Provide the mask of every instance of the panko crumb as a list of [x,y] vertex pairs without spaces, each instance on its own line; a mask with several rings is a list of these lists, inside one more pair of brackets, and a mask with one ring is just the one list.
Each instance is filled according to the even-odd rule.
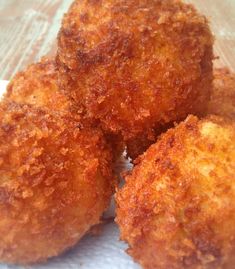
[[[159,129],[163,129],[170,124],[183,120],[190,114],[205,115],[212,87],[213,76],[212,67],[214,39],[205,16],[201,15],[193,6],[177,0],[145,0],[141,1],[129,0],[105,0],[101,1],[75,0],[69,10],[65,15],[58,37],[58,52],[56,60],[58,65],[59,74],[59,85],[75,103],[77,111],[85,117],[100,125],[106,133],[118,136],[129,148],[129,155],[136,157],[140,143],[147,145],[152,143],[152,137],[159,133]],[[137,146],[133,145],[136,139]]]
[[235,125],[233,121],[215,116],[211,116],[201,120],[194,116],[189,116],[186,120],[160,137],[157,143],[153,145],[141,156],[136,161],[136,165],[130,175],[125,176],[126,184],[116,193],[117,211],[117,216],[116,220],[121,230],[121,239],[129,244],[128,253],[146,269],[163,269],[167,268],[178,269],[186,268],[199,269],[215,269],[226,268],[230,269],[234,268],[235,242],[235,183],[234,179],[235,171]]

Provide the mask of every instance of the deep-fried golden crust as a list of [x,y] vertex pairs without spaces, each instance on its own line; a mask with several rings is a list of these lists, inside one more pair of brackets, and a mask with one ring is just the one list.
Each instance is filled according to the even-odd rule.
[[[44,57],[40,62],[31,65],[22,72],[17,73],[8,85],[6,94],[4,98],[20,104],[28,104],[37,107],[54,111],[60,111],[66,114],[71,113],[78,118],[76,119],[81,122],[88,127],[93,128],[100,128],[97,123],[92,121],[93,120],[86,119],[80,116],[74,106],[74,103],[59,89],[58,84],[58,78],[59,74],[56,65],[55,60]],[[114,159],[118,159],[124,150],[125,146],[123,141],[121,137],[113,134],[109,134],[106,138],[107,142],[112,145],[113,151]]]
[[111,167],[112,155],[100,131],[85,128],[70,116],[58,112],[54,113],[35,108],[29,105],[21,105],[5,102],[0,107],[0,172],[1,176],[0,185],[0,262],[25,264],[38,262],[57,255],[74,245],[89,229],[93,225],[99,223],[100,216],[109,204],[114,186]]
[[234,161],[235,157],[235,124],[227,120],[213,116],[203,120],[199,120],[193,116],[189,116],[186,121],[162,135],[158,142],[150,147],[136,162],[136,166],[130,175],[126,176],[126,185],[118,193],[116,197],[117,205],[117,221],[121,230],[121,238],[130,244],[129,254],[146,269],[164,269],[168,268],[177,269],[187,268],[202,269],[233,268],[232,260],[235,253],[235,185],[234,181],[235,167]]
[[235,120],[235,73],[232,73],[229,69],[225,68],[220,68],[222,69],[215,69],[214,74],[214,85],[209,106],[208,113],[218,115],[223,117],[227,117],[231,119]]
[[[214,70],[214,74],[213,89],[211,95],[211,99],[209,103],[208,110],[207,114],[212,114],[220,116],[229,118],[235,121],[235,74],[231,72],[228,68],[219,68]],[[150,145],[155,142],[159,134],[163,133],[166,128],[160,129],[159,128],[153,132],[155,135],[149,138],[145,133],[141,138],[139,135],[138,139],[133,140],[127,143],[127,147],[129,156],[133,159],[137,158],[141,154],[147,150]]]
[[56,66],[55,60],[46,58],[43,58],[39,63],[33,64],[28,67],[25,71],[17,73],[15,77],[11,81],[7,88],[7,93],[6,91],[5,97],[10,99],[15,102],[23,104],[29,104],[38,107],[45,107],[52,110],[67,111],[70,109],[70,103],[68,99],[59,89],[57,85],[58,77],[58,72]]
[[174,126],[174,123],[169,123],[171,124],[166,124],[160,127],[160,126],[156,129],[151,132],[151,134],[149,133],[144,132],[136,138],[134,139],[132,139],[126,142],[127,154],[132,160],[133,161],[139,156],[145,152],[151,145],[155,143],[160,135],[168,130]]
[[126,141],[142,135],[143,131],[147,132],[148,137],[152,135],[152,131],[164,124],[185,118],[189,113],[200,114],[204,112],[210,93],[212,82],[212,51],[213,39],[206,18],[198,14],[192,6],[176,0],[145,0],[141,1],[131,0],[76,0],[64,18],[62,27],[58,37],[59,48],[57,58],[60,73],[59,80],[61,86],[78,105],[78,111],[87,117],[98,120],[106,131],[121,134]]

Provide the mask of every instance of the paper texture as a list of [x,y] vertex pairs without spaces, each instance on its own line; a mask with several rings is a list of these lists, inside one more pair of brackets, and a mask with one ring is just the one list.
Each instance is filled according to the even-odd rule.
[[[21,267],[19,266],[11,266],[0,264],[0,269],[18,269],[22,268],[33,269],[48,269],[52,268],[59,269],[141,269],[125,252],[128,246],[124,243],[119,241],[119,233],[117,225],[114,223],[110,223],[102,225],[101,234],[96,236],[87,235],[71,250],[65,254],[56,258],[49,260],[47,263],[34,266]],[[122,158],[117,165],[117,170],[125,170],[130,168],[130,164]],[[0,80],[0,97],[4,93],[6,86],[8,82],[6,81]],[[112,205],[106,214],[110,216],[114,215],[114,205]]]

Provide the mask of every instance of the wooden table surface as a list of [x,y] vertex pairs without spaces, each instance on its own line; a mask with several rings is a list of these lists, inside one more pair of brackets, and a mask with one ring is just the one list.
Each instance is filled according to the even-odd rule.
[[[46,54],[53,54],[56,50],[56,38],[60,25],[61,18],[66,11],[73,0],[0,0],[0,79],[10,79],[16,72],[25,68],[28,64],[36,61]],[[235,0],[188,0],[187,2],[194,3],[197,8],[209,18],[213,32],[216,37],[215,51],[215,55],[221,58],[215,62],[215,65],[227,66],[235,71]]]

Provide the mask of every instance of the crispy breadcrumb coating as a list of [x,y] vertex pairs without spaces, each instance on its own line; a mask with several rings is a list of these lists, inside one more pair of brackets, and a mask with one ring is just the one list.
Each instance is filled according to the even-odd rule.
[[221,68],[219,69],[215,69],[214,74],[214,85],[211,97],[211,100],[209,104],[209,114],[213,114],[218,115],[223,117],[227,117],[231,119],[235,120],[235,73],[232,73],[229,69],[225,68]]
[[8,98],[17,103],[25,104],[29,104],[38,107],[45,107],[52,110],[68,111],[70,107],[70,103],[67,97],[59,90],[57,85],[58,77],[58,72],[56,66],[55,60],[46,58],[43,58],[39,63],[33,64],[28,67],[25,71],[17,73],[8,86],[7,91],[4,97]]
[[77,111],[84,116],[98,122],[106,132],[110,132],[121,136],[127,142],[132,141],[145,133],[148,138],[154,135],[152,131],[166,124],[186,118],[189,113],[198,114],[204,113],[209,98],[212,85],[212,53],[213,38],[206,18],[198,13],[193,6],[177,0],[145,0],[141,1],[131,0],[76,0],[73,4],[63,20],[63,24],[58,37],[58,50],[57,61],[59,68],[59,85],[77,104]]
[[21,105],[4,101],[0,106],[0,172],[1,176],[0,185],[0,261],[5,263],[24,264],[39,262],[58,255],[74,245],[89,230],[91,226],[98,223],[102,214],[109,204],[114,186],[114,182],[111,165],[112,159],[111,151],[99,130],[87,129],[71,117],[62,113],[36,108],[29,105]]
[[[78,121],[82,121],[84,125],[88,126],[92,128],[101,128],[95,124],[91,120],[80,117],[74,107],[73,102],[59,89],[58,84],[58,78],[59,74],[56,65],[55,60],[44,57],[39,63],[32,64],[22,72],[17,73],[8,85],[6,95],[5,93],[5,98],[20,104],[29,104],[35,107],[45,108],[54,111],[58,111],[66,113],[71,113],[76,116]],[[109,143],[112,147],[114,159],[118,159],[123,152],[125,147],[123,141],[120,136],[110,134],[106,136],[107,143]]]
[[118,193],[116,197],[117,205],[117,221],[121,230],[121,239],[126,241],[130,244],[129,254],[146,269],[180,269],[184,268],[205,269],[234,268],[235,242],[235,183],[234,179],[235,171],[235,124],[231,121],[214,116],[202,120],[190,115],[185,121],[161,136],[158,142],[150,147],[136,162],[136,166],[130,175],[126,175],[126,185]]
[[169,129],[173,127],[174,127],[174,123],[169,123],[171,124],[167,124],[152,131],[152,132],[151,136],[144,132],[136,138],[131,140],[126,143],[127,152],[128,158],[129,156],[132,160],[133,161],[139,156],[145,152],[152,144],[154,144],[160,135],[165,132]]
[[[214,70],[214,75],[213,88],[211,96],[211,100],[210,100],[207,113],[208,115],[212,114],[220,116],[229,118],[235,121],[235,74],[231,72],[228,68],[219,68]],[[141,154],[147,150],[150,145],[154,143],[159,135],[171,127],[173,127],[170,125],[165,128],[154,130],[154,134],[150,137],[144,134],[137,139],[128,142],[127,147],[128,155],[133,159],[137,158]]]

